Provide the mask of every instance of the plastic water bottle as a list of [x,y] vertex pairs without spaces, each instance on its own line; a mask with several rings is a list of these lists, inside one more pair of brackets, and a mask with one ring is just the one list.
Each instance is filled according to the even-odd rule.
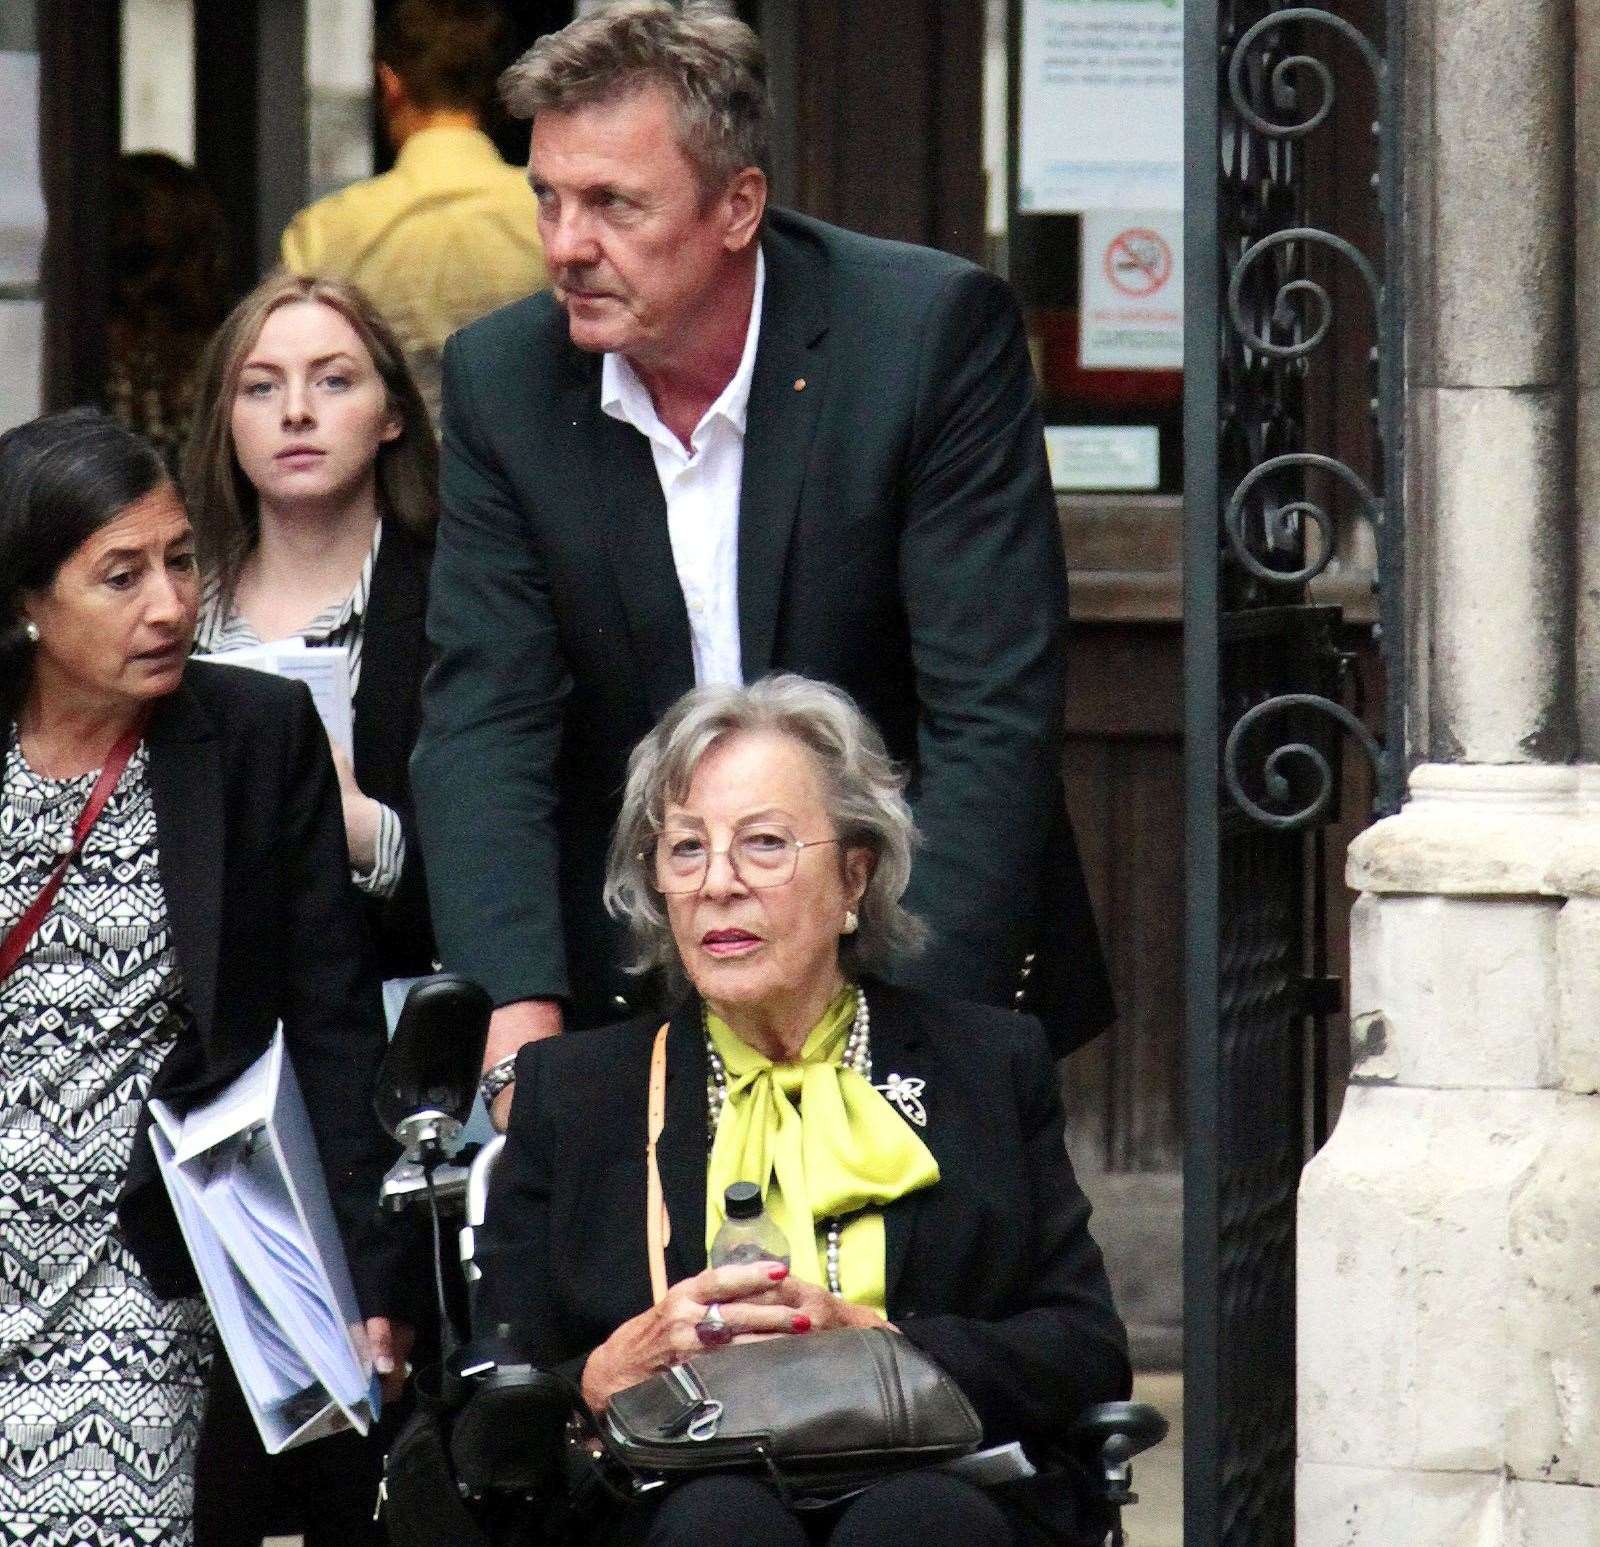
[[769,1260],[788,1266],[790,1259],[789,1242],[765,1210],[761,1189],[756,1183],[741,1181],[726,1187],[724,1198],[724,1221],[713,1239],[708,1259],[712,1267],[746,1264]]

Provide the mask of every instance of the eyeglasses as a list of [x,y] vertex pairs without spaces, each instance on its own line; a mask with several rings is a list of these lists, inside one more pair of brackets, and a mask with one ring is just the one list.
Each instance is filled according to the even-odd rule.
[[695,893],[704,885],[712,858],[724,854],[735,874],[747,888],[762,889],[782,886],[794,879],[800,853],[804,849],[838,843],[841,839],[801,840],[786,826],[765,823],[739,831],[726,849],[712,850],[703,835],[687,831],[666,831],[658,836],[653,850],[639,854],[640,861],[653,862],[655,888],[665,896]]

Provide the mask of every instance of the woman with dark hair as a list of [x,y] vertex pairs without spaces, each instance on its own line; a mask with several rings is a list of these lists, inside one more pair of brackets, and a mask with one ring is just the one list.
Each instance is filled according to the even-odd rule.
[[0,1141],[0,1538],[177,1547],[192,1541],[192,1467],[214,1334],[145,1134],[150,1096],[185,1108],[216,1093],[263,1053],[280,1023],[307,1103],[378,1368],[392,1389],[410,1334],[387,1318],[396,1275],[375,1198],[392,1149],[369,1110],[384,1039],[372,949],[347,883],[335,774],[309,695],[301,685],[188,660],[199,594],[194,537],[180,497],[155,451],[100,411],[80,409],[41,418],[0,436]]
[[193,416],[197,366],[206,345],[226,313],[230,298],[228,225],[220,201],[197,170],[159,152],[139,152],[122,156],[114,168],[111,193],[110,294],[106,402],[116,419],[155,444],[170,471],[175,471]]
[[197,646],[213,653],[298,636],[308,644],[348,649],[354,698],[354,758],[335,748],[354,883],[367,899],[386,978],[431,972],[434,952],[407,768],[420,723],[420,690],[426,659],[424,621],[437,503],[437,449],[427,412],[393,332],[358,289],[342,283],[279,273],[268,277],[234,309],[214,339],[202,367],[194,433],[183,460],[184,485],[198,536],[203,581]]

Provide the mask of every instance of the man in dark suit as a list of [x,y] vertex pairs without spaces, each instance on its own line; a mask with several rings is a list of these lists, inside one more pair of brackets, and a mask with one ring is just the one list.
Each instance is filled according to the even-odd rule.
[[1060,771],[1065,659],[1065,571],[1029,362],[1015,300],[993,275],[940,253],[858,236],[766,205],[767,96],[761,46],[749,29],[709,4],[624,0],[541,40],[501,83],[509,106],[534,120],[529,170],[555,289],[496,313],[455,336],[444,355],[443,512],[428,623],[435,654],[413,775],[440,946],[446,965],[482,980],[498,1004],[485,1063],[491,1070],[530,1038],[622,1017],[640,1001],[621,933],[600,908],[604,858],[631,748],[674,699],[697,682],[753,679],[778,668],[830,681],[850,691],[912,772],[912,803],[925,838],[908,899],[932,927],[928,952],[899,971],[904,981],[954,996],[1010,1005],[1021,986],[1064,1052],[1112,1018],[1104,967],[1065,811]]

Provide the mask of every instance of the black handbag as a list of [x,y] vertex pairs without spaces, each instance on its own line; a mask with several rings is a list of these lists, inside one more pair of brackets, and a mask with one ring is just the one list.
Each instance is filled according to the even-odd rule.
[[[782,1486],[822,1497],[850,1491],[891,1472],[947,1462],[979,1448],[983,1427],[966,1397],[939,1365],[908,1340],[888,1328],[833,1330],[712,1350],[614,1395],[596,1427],[607,1451],[633,1475],[653,1474],[665,1480],[696,1472],[755,1469],[766,1473]],[[667,1024],[661,1025],[653,1046],[647,1114],[647,1235],[653,1291],[658,1302],[668,1288],[664,1250],[669,1231],[655,1151],[664,1122]]]
[[747,1470],[766,1474],[788,1492],[824,1498],[853,1490],[893,1472],[948,1462],[979,1448],[982,1426],[966,1397],[944,1371],[914,1344],[889,1329],[835,1330],[713,1350],[614,1395],[598,1424],[607,1451],[634,1475],[653,1474],[670,1482],[698,1472]]

